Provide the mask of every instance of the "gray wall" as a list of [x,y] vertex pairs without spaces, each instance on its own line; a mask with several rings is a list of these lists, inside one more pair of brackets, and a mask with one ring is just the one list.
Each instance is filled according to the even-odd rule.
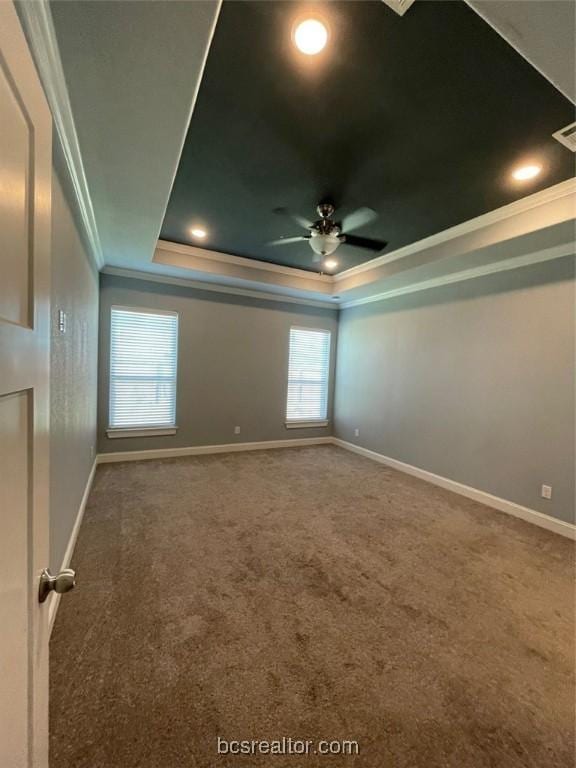
[[[52,199],[52,298],[50,399],[51,403],[50,462],[50,565],[55,570],[60,569],[95,455],[96,437],[98,304],[98,274],[92,266],[77,226],[66,175],[56,142],[54,142],[55,167],[53,174]],[[67,327],[65,335],[58,332],[58,309],[66,310],[67,316]]]
[[[286,429],[284,425],[287,383],[289,329],[292,324],[332,331],[332,367],[329,415],[331,419],[337,325],[337,311],[289,303],[273,302],[103,274],[100,283],[100,323],[98,444],[100,452],[110,452],[314,437],[332,434],[331,426],[311,429]],[[107,439],[110,309],[114,304],[177,311],[179,315],[179,345],[177,411],[176,419],[179,429],[175,436]],[[241,426],[241,435],[234,435],[235,425]]]
[[[335,408],[335,434],[340,438],[426,470],[567,521],[574,520],[574,340],[574,259],[567,258],[345,310],[340,315]],[[553,497],[550,502],[539,497],[542,483],[553,485]],[[360,428],[360,437],[354,437],[354,428]]]

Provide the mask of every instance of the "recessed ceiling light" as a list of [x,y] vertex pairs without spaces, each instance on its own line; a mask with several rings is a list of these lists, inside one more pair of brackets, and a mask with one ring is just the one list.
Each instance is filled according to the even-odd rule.
[[190,233],[192,237],[200,239],[204,239],[207,235],[207,231],[204,229],[199,227],[195,227],[190,230]]
[[539,175],[542,169],[541,165],[529,164],[530,165],[521,166],[516,169],[512,172],[512,176],[515,180],[519,181],[523,181],[532,179]]
[[307,55],[315,55],[322,51],[326,45],[328,38],[328,29],[322,22],[317,19],[310,18],[302,21],[296,25],[293,35],[294,42],[297,48],[303,53]]
[[339,262],[335,259],[328,259],[324,261],[324,267],[327,269],[333,269],[337,267]]

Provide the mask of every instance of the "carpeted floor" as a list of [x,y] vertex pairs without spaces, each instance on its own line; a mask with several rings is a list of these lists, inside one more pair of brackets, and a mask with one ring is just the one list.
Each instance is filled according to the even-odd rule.
[[[567,540],[332,446],[314,447],[99,466],[74,557],[79,587],[62,601],[51,645],[51,768],[214,768],[230,766],[404,768],[572,768],[574,764],[574,668],[573,547]],[[356,740],[358,756],[218,756],[216,739]]]

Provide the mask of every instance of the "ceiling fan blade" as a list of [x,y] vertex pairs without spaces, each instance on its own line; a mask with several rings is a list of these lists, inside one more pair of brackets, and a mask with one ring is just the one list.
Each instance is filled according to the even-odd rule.
[[308,236],[297,236],[293,237],[283,237],[278,239],[274,241],[269,242],[265,245],[274,246],[290,244],[309,240],[311,238]]
[[364,226],[375,220],[378,216],[377,212],[370,208],[366,207],[363,207],[344,217],[342,221],[342,231],[345,233],[355,230]]
[[350,235],[344,235],[344,244],[377,252],[384,250],[388,243],[384,241],[377,240]]
[[305,229],[312,229],[313,223],[304,217],[292,212],[286,208],[281,207],[273,210],[274,214],[286,216],[291,219],[299,225]]

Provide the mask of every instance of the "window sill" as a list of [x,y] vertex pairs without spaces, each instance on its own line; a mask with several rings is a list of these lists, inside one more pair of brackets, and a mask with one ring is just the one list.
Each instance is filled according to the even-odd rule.
[[106,431],[107,437],[112,439],[123,438],[145,437],[164,436],[176,435],[178,427],[174,426],[175,427],[160,427],[124,428],[108,428]]
[[324,427],[328,426],[329,422],[328,420],[309,420],[307,421],[291,421],[285,422],[285,427],[288,429],[296,429],[307,428]]

